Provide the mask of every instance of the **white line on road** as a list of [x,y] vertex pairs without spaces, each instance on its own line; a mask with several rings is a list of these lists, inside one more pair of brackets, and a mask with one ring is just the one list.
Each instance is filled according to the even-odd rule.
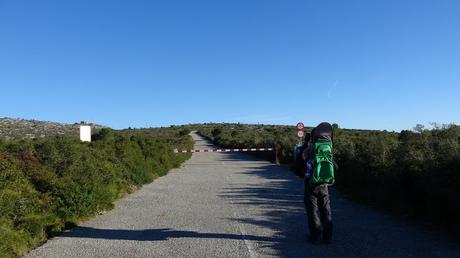
[[[258,256],[253,246],[253,245],[247,237],[247,233],[245,231],[241,222],[241,218],[235,205],[232,198],[231,197],[229,198],[233,214],[233,215],[236,219],[236,223],[238,227],[240,234],[242,235],[243,241],[248,249],[249,255],[252,258],[258,257]],[[226,181],[231,184],[231,181],[227,173],[226,174]],[[223,162],[222,161],[222,166],[223,164],[225,169],[227,168],[225,163]]]

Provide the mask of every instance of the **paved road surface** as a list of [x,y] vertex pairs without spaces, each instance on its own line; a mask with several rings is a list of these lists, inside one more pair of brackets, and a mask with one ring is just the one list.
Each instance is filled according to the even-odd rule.
[[[335,229],[334,242],[330,245],[312,245],[305,242],[307,226],[303,203],[303,182],[289,172],[271,164],[243,154],[196,153],[182,168],[173,170],[166,176],[117,202],[115,209],[51,240],[28,255],[28,257],[228,257],[267,257],[271,256],[286,257],[460,257],[460,246],[442,234],[421,229],[384,214],[350,202],[333,191],[332,201]],[[209,143],[194,134],[197,147],[209,147]]]

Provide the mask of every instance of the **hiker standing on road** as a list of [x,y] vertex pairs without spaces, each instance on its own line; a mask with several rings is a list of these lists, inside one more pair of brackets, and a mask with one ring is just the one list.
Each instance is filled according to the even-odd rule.
[[319,243],[321,239],[325,243],[330,243],[332,239],[332,219],[328,186],[334,184],[334,166],[337,166],[333,160],[333,127],[328,123],[321,123],[315,128],[311,132],[308,146],[305,150],[303,156],[306,162],[307,168],[305,178],[304,201],[308,218],[308,222],[310,234],[307,239],[312,243]]

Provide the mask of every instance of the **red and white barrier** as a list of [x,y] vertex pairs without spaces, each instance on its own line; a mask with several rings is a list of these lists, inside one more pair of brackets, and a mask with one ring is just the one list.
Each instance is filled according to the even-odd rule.
[[272,151],[275,149],[273,148],[240,148],[236,149],[184,149],[175,149],[174,152],[177,153],[196,153],[215,152],[225,152],[223,153],[232,152],[259,152]]

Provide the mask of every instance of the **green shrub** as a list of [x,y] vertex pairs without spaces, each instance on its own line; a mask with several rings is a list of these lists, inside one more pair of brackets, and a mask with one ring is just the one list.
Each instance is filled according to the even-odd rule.
[[[458,219],[460,212],[460,126],[449,126],[432,130],[406,131],[399,133],[382,131],[354,130],[339,129],[338,125],[334,125],[335,135],[334,149],[336,161],[339,165],[336,183],[337,188],[356,200],[379,205],[383,207],[410,215],[415,218],[428,219],[456,232],[460,232],[460,223]],[[195,125],[194,127],[203,135],[212,140],[215,144],[228,148],[280,146],[282,163],[288,163],[292,162],[294,146],[298,141],[294,133],[296,128],[287,126],[277,126],[222,124]],[[267,153],[257,155],[272,160],[273,155]]]
[[72,225],[101,211],[112,209],[114,201],[124,193],[129,192],[159,176],[166,174],[172,168],[178,166],[191,155],[177,155],[173,154],[173,148],[184,147],[192,148],[193,142],[188,134],[179,133],[180,127],[166,130],[154,129],[117,132],[110,129],[103,129],[93,136],[94,141],[90,143],[83,143],[72,137],[57,137],[38,140],[0,142],[0,255],[7,257],[18,257],[50,236],[58,232],[68,225]]

